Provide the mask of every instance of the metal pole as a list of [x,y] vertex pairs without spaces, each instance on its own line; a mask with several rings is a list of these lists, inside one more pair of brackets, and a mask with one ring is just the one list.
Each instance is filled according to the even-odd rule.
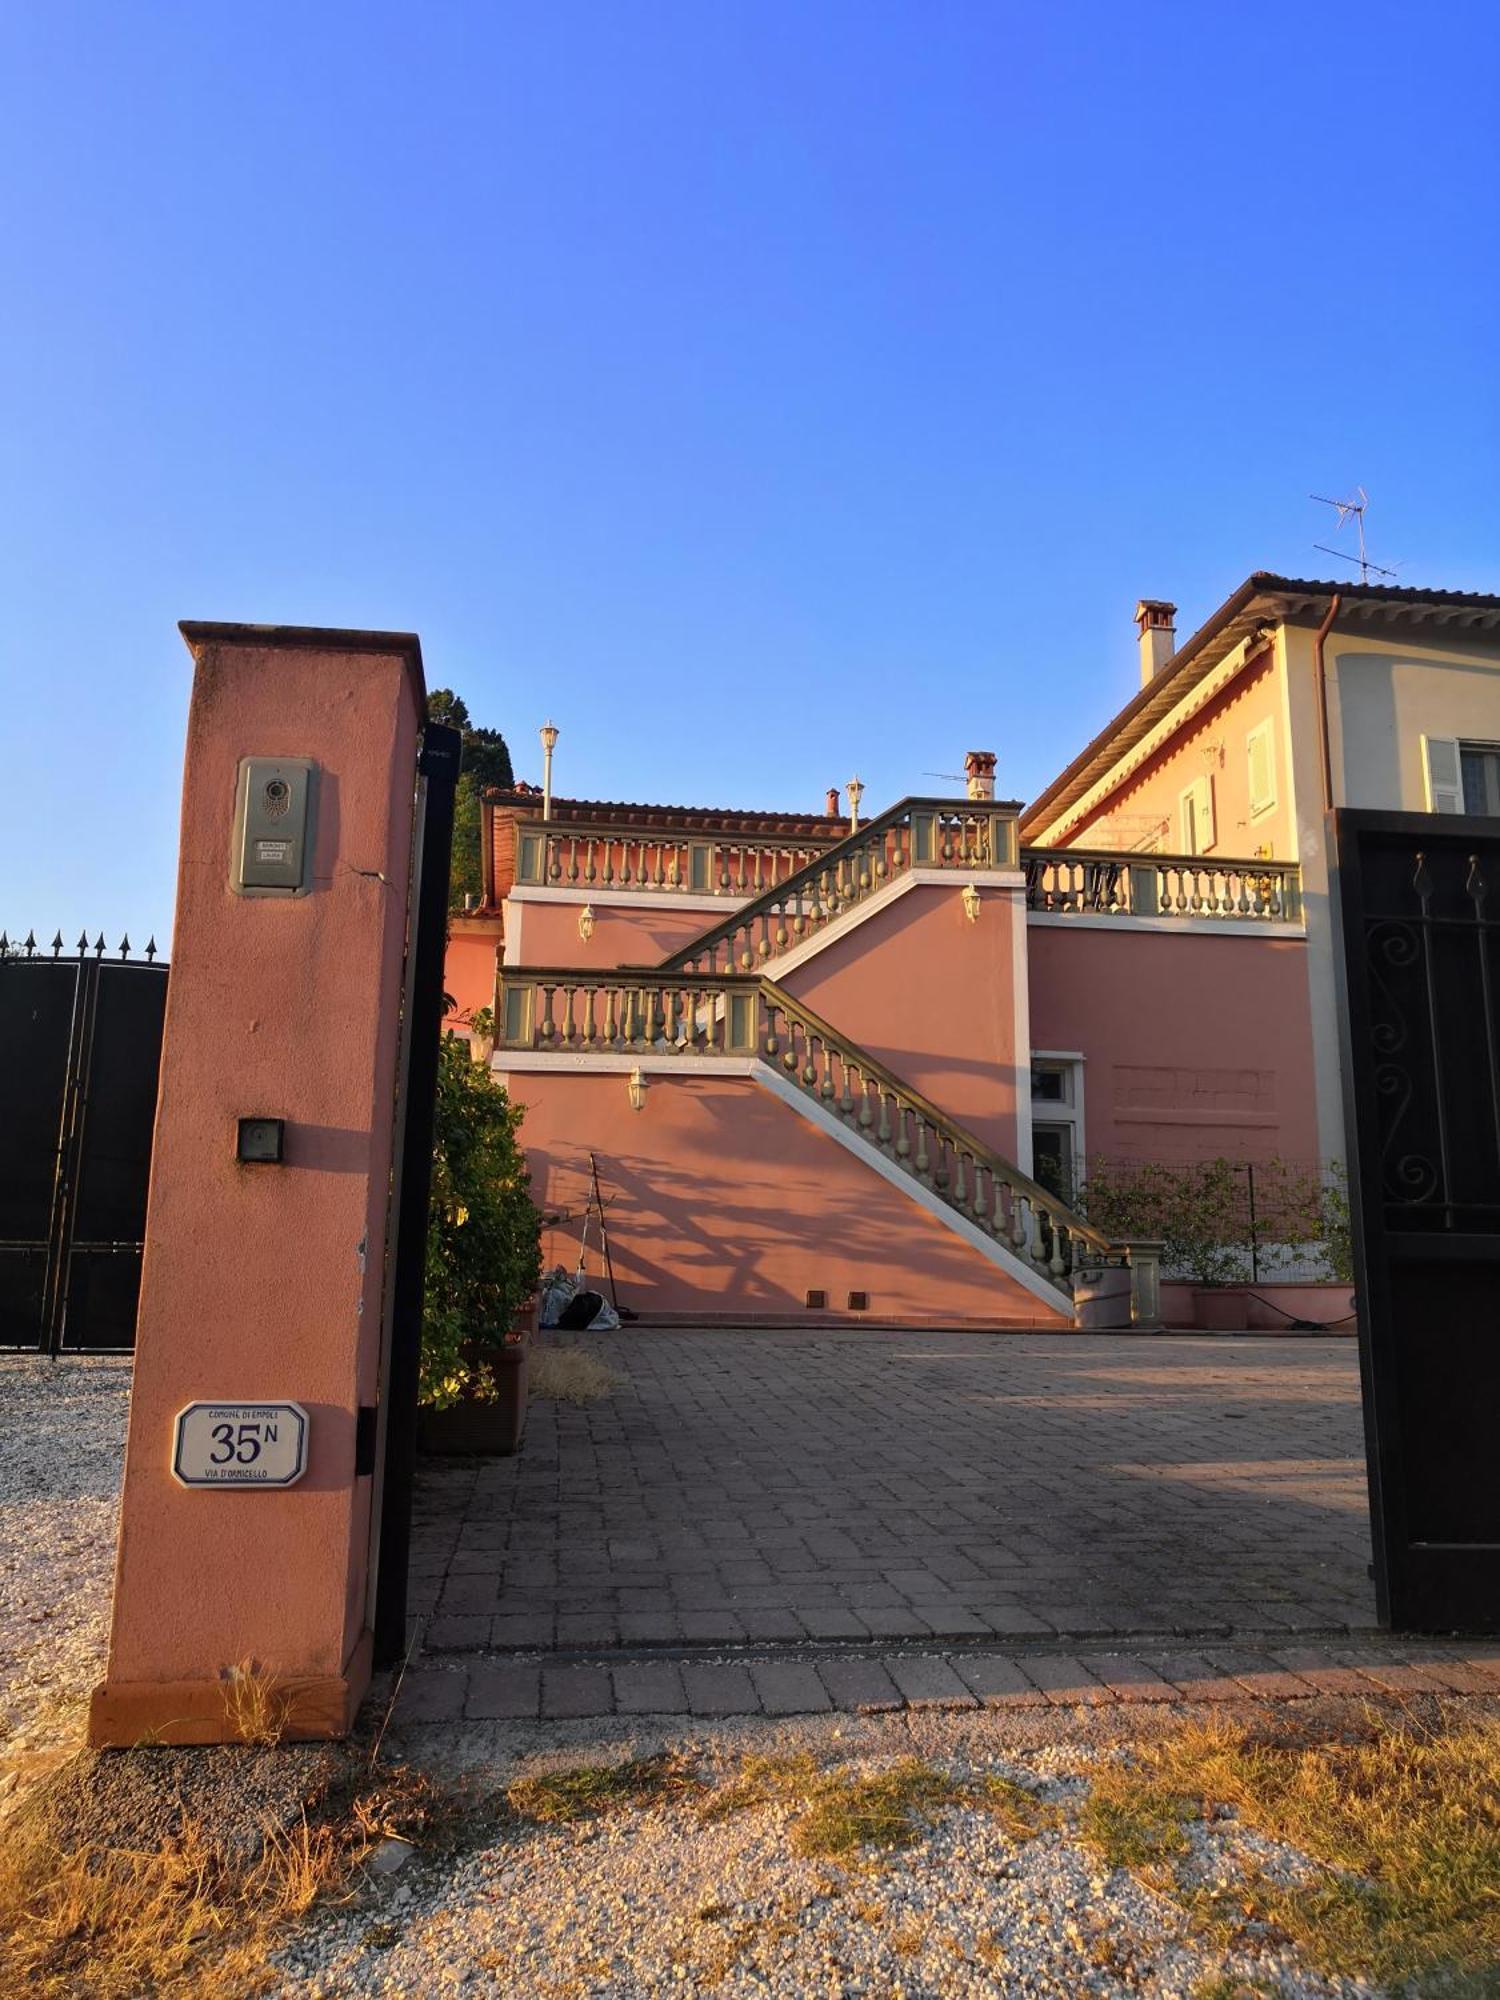
[[374,1657],[377,1667],[393,1665],[404,1654],[415,1462],[423,1299],[437,1073],[441,1034],[455,789],[459,771],[462,738],[456,729],[428,723],[417,766],[427,781],[419,879],[417,883],[410,1033],[399,1206],[395,1226],[391,1349],[386,1391],[385,1453],[374,1627]]
[[1258,1283],[1258,1242],[1253,1163],[1247,1161],[1246,1166],[1248,1189],[1250,1243],[1251,1250],[1252,1283]]

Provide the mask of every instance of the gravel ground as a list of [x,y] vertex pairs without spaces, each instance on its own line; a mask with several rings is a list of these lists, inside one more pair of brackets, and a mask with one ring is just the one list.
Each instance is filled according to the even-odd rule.
[[[482,1774],[494,1786],[521,1772],[671,1748],[687,1751],[705,1776],[722,1780],[745,1751],[813,1750],[821,1759],[869,1772],[915,1752],[960,1781],[998,1772],[1064,1809],[1063,1827],[1018,1842],[986,1811],[948,1806],[912,1849],[837,1862],[799,1857],[789,1844],[790,1807],[767,1804],[704,1823],[692,1803],[631,1808],[562,1826],[492,1824],[449,1857],[412,1854],[389,1874],[370,1868],[354,1902],[307,1925],[280,1957],[281,1995],[319,1996],[505,1992],[548,2000],[644,2000],[667,1991],[720,1996],[881,1995],[900,2000],[964,2000],[967,1995],[1195,1997],[1213,1979],[1233,1975],[1250,1990],[1294,2000],[1366,2000],[1375,1990],[1357,1981],[1322,1981],[1282,1949],[1224,1951],[1192,1934],[1182,1908],[1123,1869],[1111,1870],[1075,1839],[1066,1809],[1085,1792],[1089,1765],[1118,1751],[1107,1727],[1082,1714],[1048,1719],[1051,1741],[993,1718],[828,1718],[784,1724],[735,1724],[690,1736],[575,1736],[563,1752],[555,1747],[567,1724],[541,1736],[511,1733],[512,1756]],[[1208,1886],[1233,1882],[1242,1857],[1296,1876],[1306,1862],[1223,1820],[1193,1830],[1189,1879]],[[453,1776],[452,1731],[432,1755]],[[404,1747],[421,1758],[420,1731]]]
[[0,1355],[0,1704],[0,1805],[78,1746],[88,1694],[103,1668],[113,1570],[118,1496],[131,1365],[129,1357],[70,1357],[53,1361],[33,1355]]

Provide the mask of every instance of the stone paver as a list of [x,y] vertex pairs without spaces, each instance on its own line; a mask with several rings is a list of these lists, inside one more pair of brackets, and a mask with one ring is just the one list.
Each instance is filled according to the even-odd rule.
[[669,1660],[619,1665],[613,1669],[615,1704],[621,1713],[654,1714],[681,1713],[687,1710],[688,1702],[680,1668]]
[[573,1337],[627,1377],[620,1392],[590,1407],[535,1402],[523,1450],[512,1459],[422,1464],[411,1585],[428,1652],[710,1645],[908,1641],[1080,1641],[1074,1652],[1103,1653],[1115,1638],[1181,1634],[1195,1652],[1212,1638],[1364,1632],[1374,1624],[1356,1357],[1353,1341],[1184,1338],[821,1329],[738,1331],[626,1327],[617,1334]]
[[861,1713],[876,1713],[900,1709],[904,1704],[902,1695],[891,1675],[878,1660],[866,1658],[820,1661],[819,1674],[837,1710]]
[[947,1661],[937,1657],[916,1655],[908,1658],[893,1658],[889,1664],[889,1671],[908,1706],[914,1709],[933,1708],[961,1708],[977,1706],[975,1695]]
[[833,1707],[831,1695],[813,1665],[799,1662],[782,1661],[750,1666],[750,1676],[763,1712],[769,1715],[785,1715],[817,1712]]

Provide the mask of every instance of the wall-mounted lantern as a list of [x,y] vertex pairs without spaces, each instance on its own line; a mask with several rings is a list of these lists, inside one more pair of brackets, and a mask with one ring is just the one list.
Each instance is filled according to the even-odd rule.
[[627,1094],[631,1109],[637,1112],[643,1110],[648,1086],[641,1069],[637,1066],[631,1071],[627,1081]]
[[578,934],[583,944],[588,944],[595,930],[596,920],[591,904],[586,904],[578,918]]
[[981,904],[981,894],[976,884],[971,881],[964,886],[962,893],[962,903],[965,916],[970,924],[977,923],[979,917]]

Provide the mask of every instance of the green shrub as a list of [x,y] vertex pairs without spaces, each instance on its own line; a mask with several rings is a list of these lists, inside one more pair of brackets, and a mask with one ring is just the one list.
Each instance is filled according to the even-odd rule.
[[484,1395],[491,1386],[489,1375],[470,1358],[470,1345],[494,1346],[508,1339],[520,1309],[535,1291],[540,1274],[540,1217],[529,1195],[530,1178],[517,1134],[523,1113],[483,1065],[472,1061],[467,1041],[446,1033],[439,1053],[432,1180],[425,1275],[420,1400],[433,1408],[446,1408],[466,1393]]

